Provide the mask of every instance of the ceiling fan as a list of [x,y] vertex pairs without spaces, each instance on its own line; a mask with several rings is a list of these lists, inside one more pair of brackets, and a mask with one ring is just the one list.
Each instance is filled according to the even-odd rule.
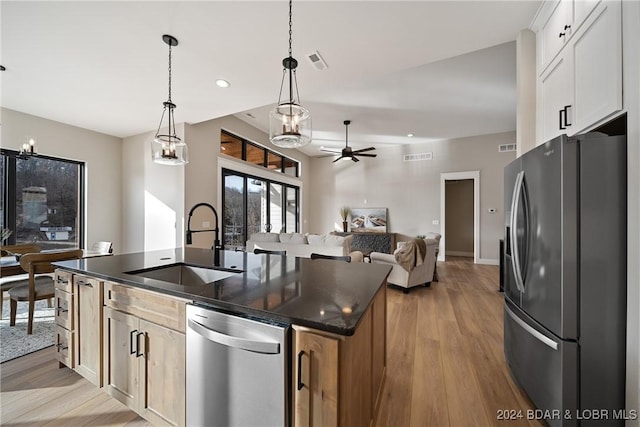
[[351,122],[350,120],[346,120],[343,122],[346,128],[345,147],[341,150],[321,148],[321,151],[337,154],[341,155],[332,162],[336,162],[343,158],[351,158],[352,162],[357,162],[360,160],[355,156],[371,157],[375,157],[378,155],[376,154],[363,153],[367,151],[375,150],[375,147],[370,147],[362,149],[356,150],[352,150],[352,148],[348,146],[348,126]]

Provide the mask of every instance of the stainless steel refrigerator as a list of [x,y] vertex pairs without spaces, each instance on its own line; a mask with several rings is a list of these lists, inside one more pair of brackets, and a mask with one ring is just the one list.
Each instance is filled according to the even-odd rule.
[[526,153],[505,167],[505,277],[504,352],[513,377],[539,410],[529,415],[536,418],[544,417],[550,425],[623,424],[625,401],[626,283],[626,137],[592,133],[574,137],[560,136]]

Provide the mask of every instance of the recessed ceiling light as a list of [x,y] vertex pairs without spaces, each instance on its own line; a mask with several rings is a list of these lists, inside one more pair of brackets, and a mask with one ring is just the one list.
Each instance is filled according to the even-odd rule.
[[230,86],[230,83],[227,81],[223,79],[219,79],[217,80],[216,81],[216,85],[222,88],[226,88]]
[[412,137],[415,135],[413,133],[409,133],[408,132],[407,137]]

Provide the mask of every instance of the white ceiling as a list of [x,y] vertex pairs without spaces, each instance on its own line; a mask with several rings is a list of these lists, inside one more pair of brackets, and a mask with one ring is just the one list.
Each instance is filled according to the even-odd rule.
[[[156,129],[167,94],[168,46],[161,40],[164,33],[177,37],[180,45],[173,49],[173,101],[177,104],[176,121],[191,124],[232,114],[267,131],[267,113],[277,100],[282,74],[281,60],[288,54],[288,3],[284,1],[103,1],[1,1],[1,63],[7,70],[1,73],[1,106],[123,138]],[[301,150],[310,155],[320,155],[319,146],[336,147],[344,145],[344,119],[350,119],[349,142],[354,148],[371,145],[402,144],[515,130],[515,39],[519,30],[529,26],[540,1],[294,1],[293,5],[293,55],[299,60],[298,81],[302,104],[312,112],[314,142]],[[317,72],[305,56],[318,49],[330,68]],[[219,77],[230,81],[231,87],[223,90],[214,84]]]

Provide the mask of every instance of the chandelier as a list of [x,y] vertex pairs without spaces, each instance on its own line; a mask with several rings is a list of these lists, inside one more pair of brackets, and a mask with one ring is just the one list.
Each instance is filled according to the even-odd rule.
[[[172,102],[171,95],[171,78],[172,74],[171,61],[171,48],[178,45],[178,40],[174,37],[170,35],[163,35],[161,39],[169,46],[168,87],[168,100],[163,103],[164,106],[160,122],[155,136],[151,144],[152,152],[152,158],[155,163],[170,165],[182,165],[188,163],[187,154],[187,144],[176,135],[174,116],[174,110],[177,106]],[[168,128],[168,132],[165,135],[160,133],[163,128]],[[167,116],[167,126],[163,127],[163,122],[166,114]]]
[[[311,119],[310,112],[299,104],[299,95],[296,76],[296,70],[298,63],[296,59],[292,57],[292,0],[289,0],[289,56],[284,58],[282,62],[284,67],[279,97],[277,106],[269,114],[270,141],[276,146],[286,148],[292,148],[304,146],[311,142],[312,131],[311,130]],[[288,74],[288,84],[289,96],[287,100],[282,100],[282,95],[285,79]]]

